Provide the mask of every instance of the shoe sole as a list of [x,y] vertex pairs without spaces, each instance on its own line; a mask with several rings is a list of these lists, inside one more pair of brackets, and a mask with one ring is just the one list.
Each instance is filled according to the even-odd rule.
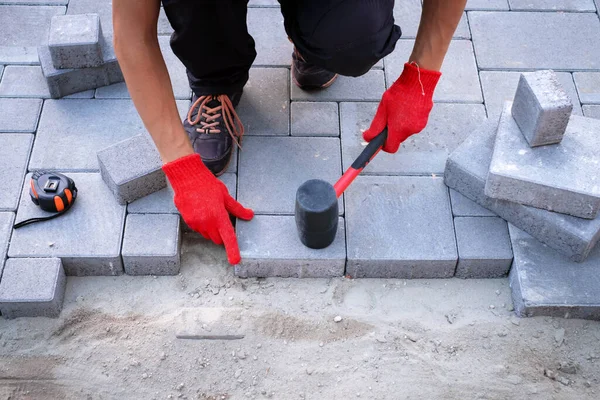
[[299,84],[294,75],[293,73],[292,75],[292,79],[295,85],[301,89],[305,90],[316,89],[322,89],[327,88],[332,85],[337,78],[339,74],[335,74],[329,81],[324,84],[320,86],[303,86]]

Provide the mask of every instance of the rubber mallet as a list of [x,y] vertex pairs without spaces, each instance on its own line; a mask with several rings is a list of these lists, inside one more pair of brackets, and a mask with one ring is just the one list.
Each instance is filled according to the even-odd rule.
[[346,189],[382,148],[387,138],[387,128],[371,141],[353,163],[333,186],[328,182],[318,179],[308,180],[299,187],[296,194],[295,211],[295,218],[299,236],[302,243],[309,248],[320,249],[329,246],[334,240],[337,232],[338,222],[338,199]]

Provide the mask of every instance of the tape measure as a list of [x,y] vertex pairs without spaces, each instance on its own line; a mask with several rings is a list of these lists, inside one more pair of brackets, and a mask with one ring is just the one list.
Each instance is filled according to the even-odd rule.
[[42,171],[37,171],[31,176],[29,193],[32,201],[43,210],[47,212],[56,213],[53,215],[42,217],[32,218],[18,223],[14,225],[14,229],[36,222],[44,221],[58,217],[68,211],[75,201],[77,197],[77,189],[73,180],[65,175],[59,173]]

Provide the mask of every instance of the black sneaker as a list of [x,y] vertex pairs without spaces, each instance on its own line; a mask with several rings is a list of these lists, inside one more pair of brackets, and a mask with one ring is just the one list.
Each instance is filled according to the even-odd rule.
[[233,94],[230,98],[226,95],[193,96],[192,103],[187,117],[183,122],[184,127],[188,134],[195,152],[199,154],[205,165],[217,176],[225,172],[231,160],[233,146],[239,146],[244,130],[242,123],[234,109],[241,97],[241,92]]
[[300,88],[306,90],[322,89],[331,86],[338,76],[337,74],[326,70],[313,64],[306,62],[295,47],[292,56],[292,78],[295,84]]

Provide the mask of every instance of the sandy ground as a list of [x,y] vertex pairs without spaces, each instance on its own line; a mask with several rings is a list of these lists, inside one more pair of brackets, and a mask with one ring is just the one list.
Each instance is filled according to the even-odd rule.
[[[186,233],[181,275],[173,277],[109,277],[69,278],[63,313],[59,319],[22,319],[0,322],[0,399],[266,399],[596,399],[600,397],[600,322],[547,318],[517,319],[512,313],[508,280],[433,280],[265,279],[237,280],[225,263],[222,250]],[[200,335],[201,339],[177,338],[186,335]]]

